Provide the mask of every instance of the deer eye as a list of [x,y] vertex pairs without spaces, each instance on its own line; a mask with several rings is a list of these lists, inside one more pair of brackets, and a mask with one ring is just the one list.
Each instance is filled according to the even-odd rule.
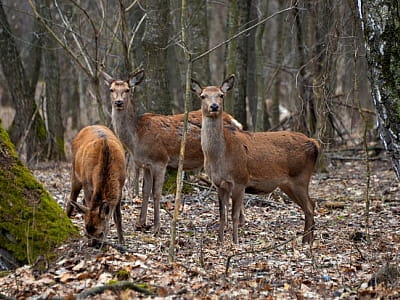
[[201,95],[200,97],[201,99],[205,99],[207,97],[205,95]]
[[220,98],[224,98],[224,94],[220,94]]
[[114,92],[114,88],[110,88],[110,92]]
[[125,90],[126,94],[127,93],[131,90],[128,88],[126,89]]

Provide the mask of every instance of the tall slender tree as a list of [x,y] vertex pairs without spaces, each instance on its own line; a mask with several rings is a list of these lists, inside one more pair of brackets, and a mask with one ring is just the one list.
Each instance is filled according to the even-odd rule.
[[[44,35],[43,46],[44,44],[43,58],[44,66],[43,70],[45,83],[46,84],[45,89],[45,109],[46,113],[45,117],[49,139],[48,142],[48,149],[46,155],[48,159],[55,160],[65,160],[64,143],[64,129],[61,111],[60,78],[60,70],[57,46],[52,36],[43,29]],[[51,1],[45,0],[45,5],[42,6],[43,16],[50,21],[54,19],[51,12]]]

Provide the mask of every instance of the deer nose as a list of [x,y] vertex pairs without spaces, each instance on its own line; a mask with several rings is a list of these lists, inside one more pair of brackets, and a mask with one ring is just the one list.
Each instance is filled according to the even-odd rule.
[[211,111],[214,112],[218,111],[219,107],[220,106],[216,103],[212,103],[210,106]]
[[114,103],[116,107],[122,107],[123,105],[123,101],[121,100],[116,100]]

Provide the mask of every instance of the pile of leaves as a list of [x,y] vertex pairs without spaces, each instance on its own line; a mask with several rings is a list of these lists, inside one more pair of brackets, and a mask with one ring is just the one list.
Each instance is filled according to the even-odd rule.
[[[72,220],[82,231],[82,238],[64,245],[56,250],[57,258],[51,261],[41,256],[34,265],[21,267],[0,278],[0,294],[19,299],[54,299],[58,298],[125,299],[154,297],[218,299],[223,298],[309,299],[313,298],[364,299],[379,297],[400,297],[400,189],[389,160],[384,155],[370,162],[371,172],[368,192],[370,203],[368,219],[366,213],[367,174],[364,160],[355,159],[331,159],[328,173],[314,174],[310,189],[311,198],[316,202],[316,219],[315,241],[311,247],[301,244],[304,222],[304,217],[300,208],[279,191],[266,195],[246,195],[245,202],[246,223],[239,230],[240,245],[234,245],[231,241],[231,226],[226,231],[224,245],[217,245],[218,205],[215,191],[199,181],[192,185],[195,192],[184,196],[179,222],[175,262],[168,263],[168,253],[170,238],[171,211],[162,210],[162,229],[156,236],[150,229],[146,232],[136,231],[135,224],[141,204],[139,198],[133,198],[129,183],[126,186],[122,211],[126,245],[117,245],[116,228],[112,225],[107,241],[102,248],[89,247],[84,236],[82,215],[78,214]],[[41,180],[62,206],[69,195],[69,163],[61,167],[43,166],[35,170],[35,176]],[[152,225],[152,207],[150,206],[148,224]],[[171,200],[174,196],[165,196],[163,201]]]

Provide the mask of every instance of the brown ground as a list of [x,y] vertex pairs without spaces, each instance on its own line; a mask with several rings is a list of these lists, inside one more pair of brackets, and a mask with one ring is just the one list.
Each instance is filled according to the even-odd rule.
[[[231,230],[226,231],[226,243],[220,248],[216,242],[218,211],[215,193],[195,185],[196,193],[184,196],[184,208],[179,221],[176,263],[168,264],[169,234],[171,212],[162,211],[162,231],[157,237],[150,232],[138,232],[133,229],[139,211],[140,201],[133,199],[128,185],[124,193],[123,220],[126,242],[125,248],[108,246],[100,250],[86,246],[86,238],[59,247],[57,260],[49,263],[40,261],[34,266],[25,266],[0,279],[0,293],[20,299],[35,295],[45,297],[74,295],[89,291],[94,287],[116,282],[131,282],[140,283],[140,287],[156,296],[175,298],[194,298],[217,299],[221,298],[314,299],[359,299],[400,297],[399,255],[400,241],[400,192],[399,185],[387,156],[383,155],[371,162],[369,230],[369,241],[366,235],[365,196],[367,178],[365,164],[363,160],[332,160],[329,166],[329,174],[315,174],[310,187],[311,197],[317,202],[316,217],[316,239],[312,248],[300,244],[303,227],[303,214],[299,208],[279,192],[264,196],[246,195],[246,224],[239,230],[240,246],[231,244]],[[35,174],[46,186],[62,206],[69,193],[69,164],[58,166],[43,166],[35,170]],[[95,299],[129,299],[146,296],[140,291],[123,289],[118,291],[108,290],[91,298]],[[113,225],[108,241],[116,244],[116,233]],[[82,216],[78,214],[73,221],[82,229]],[[233,254],[229,267],[226,274],[227,258]],[[152,206],[149,212],[151,225]]]

